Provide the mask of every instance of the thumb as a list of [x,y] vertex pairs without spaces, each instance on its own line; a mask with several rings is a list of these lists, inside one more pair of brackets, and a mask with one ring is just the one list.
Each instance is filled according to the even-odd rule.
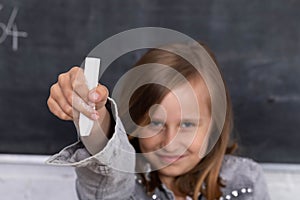
[[95,88],[89,91],[89,93],[88,98],[90,103],[95,106],[96,110],[98,111],[104,108],[105,104],[106,104],[109,93],[107,88],[104,85],[98,84],[99,85]]

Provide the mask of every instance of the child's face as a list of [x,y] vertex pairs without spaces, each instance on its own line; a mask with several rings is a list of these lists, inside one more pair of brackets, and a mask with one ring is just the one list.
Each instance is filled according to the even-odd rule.
[[[191,83],[194,94],[188,92],[189,88],[187,84],[177,87],[172,91],[177,94],[178,98],[172,93],[168,93],[160,104],[156,106],[156,109],[150,110],[150,114],[151,121],[149,125],[141,129],[139,141],[141,151],[154,168],[159,170],[160,175],[170,176],[174,177],[186,173],[197,165],[205,151],[206,143],[204,139],[207,133],[211,118],[210,112],[209,101],[210,97],[206,85],[201,81],[192,81]],[[194,99],[196,95],[198,99]]]

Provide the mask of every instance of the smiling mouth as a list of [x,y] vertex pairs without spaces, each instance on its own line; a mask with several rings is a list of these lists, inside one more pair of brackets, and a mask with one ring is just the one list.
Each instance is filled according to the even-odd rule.
[[185,157],[187,156],[183,155],[173,155],[175,156],[167,155],[158,155],[159,159],[165,163],[173,163],[181,160]]

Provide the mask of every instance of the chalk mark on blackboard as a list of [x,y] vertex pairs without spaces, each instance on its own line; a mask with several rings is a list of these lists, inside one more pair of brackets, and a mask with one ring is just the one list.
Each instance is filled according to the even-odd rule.
[[[14,8],[6,25],[4,23],[0,23],[0,29],[2,29],[2,34],[0,37],[0,44],[4,42],[7,38],[7,36],[12,36],[12,49],[15,51],[19,50],[18,49],[18,37],[22,37],[24,38],[28,36],[27,32],[22,31],[18,31],[17,26],[14,22],[17,15],[18,9],[19,8]],[[0,11],[3,7],[2,4],[1,6],[0,4]]]
[[267,98],[267,102],[270,103],[275,103],[273,102],[280,103],[284,103],[289,102],[287,103],[294,102],[300,102],[300,96],[296,94],[292,94],[290,95],[271,95]]

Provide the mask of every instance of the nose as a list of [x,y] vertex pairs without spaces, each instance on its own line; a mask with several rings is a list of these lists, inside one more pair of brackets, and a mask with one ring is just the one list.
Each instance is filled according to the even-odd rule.
[[162,135],[164,135],[163,136],[162,140],[161,145],[164,150],[165,151],[169,153],[174,152],[178,150],[178,137],[175,136],[178,134],[178,128],[174,127],[167,127]]

